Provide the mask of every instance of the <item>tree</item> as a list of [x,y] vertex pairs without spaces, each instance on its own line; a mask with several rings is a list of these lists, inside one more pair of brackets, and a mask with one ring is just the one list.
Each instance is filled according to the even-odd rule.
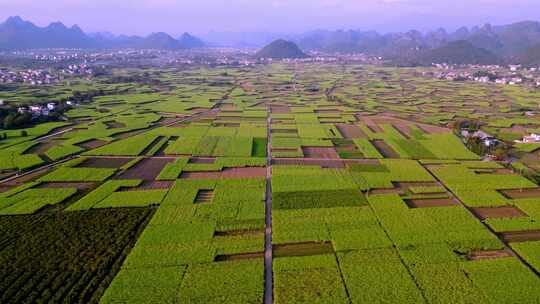
[[507,158],[508,158],[509,154],[508,150],[506,147],[500,146],[496,148],[493,154],[496,159],[499,160],[503,160]]
[[28,136],[28,132],[25,130],[21,130],[20,135],[21,133],[21,137],[25,137]]
[[14,119],[15,121],[16,114],[12,113],[11,113],[5,117],[3,123],[3,128],[5,129],[9,129],[13,128],[14,124]]

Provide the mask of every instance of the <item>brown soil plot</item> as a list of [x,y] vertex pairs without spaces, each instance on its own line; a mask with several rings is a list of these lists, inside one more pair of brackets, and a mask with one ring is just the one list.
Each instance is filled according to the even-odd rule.
[[334,147],[302,147],[303,155],[307,158],[332,159],[340,159],[340,158]]
[[45,153],[51,148],[55,146],[60,144],[63,140],[50,140],[48,141],[39,143],[34,145],[30,148],[25,151],[24,154],[41,154]]
[[443,198],[445,199],[408,199],[404,200],[407,205],[411,208],[423,208],[438,207],[453,206],[458,205],[458,202],[453,199]]
[[540,230],[525,230],[523,231],[502,232],[498,235],[500,235],[504,241],[508,243],[515,242],[539,241],[540,241]]
[[468,254],[466,258],[471,261],[478,260],[492,259],[503,258],[512,256],[511,252],[506,249],[502,249],[504,250],[492,250],[478,251],[474,251]]
[[195,172],[182,172],[179,178],[182,179],[219,179],[221,176],[221,171],[197,171]]
[[79,190],[87,190],[91,189],[95,187],[95,183],[87,182],[45,182],[47,183],[42,183],[35,188],[75,188]]
[[77,146],[81,147],[87,150],[89,150],[94,149],[105,145],[109,142],[103,140],[95,139],[87,141],[77,144]]
[[157,136],[152,142],[152,143],[147,146],[141,153],[141,155],[145,155],[149,153],[149,151],[150,151],[159,144],[161,143],[164,145],[166,143],[162,143],[163,138],[164,140],[164,136]]
[[479,219],[484,220],[490,218],[503,218],[524,217],[528,216],[522,211],[516,207],[512,206],[504,206],[502,207],[489,207],[471,208],[471,210]]
[[110,157],[106,158],[89,158],[85,160],[76,167],[93,168],[119,168],[131,161],[134,158],[117,158]]
[[504,190],[500,190],[498,191],[506,197],[511,199],[530,198],[540,197],[540,188],[528,188],[526,189],[518,189]]
[[344,138],[367,138],[367,136],[359,127],[355,125],[347,124],[339,123],[341,124],[336,124],[336,126],[339,131]]
[[145,181],[140,185],[136,187],[123,187],[118,190],[119,192],[130,191],[152,190],[155,189],[169,189],[174,183],[174,181]]
[[146,158],[139,162],[134,166],[126,171],[114,179],[132,179],[153,180],[157,177],[166,164],[173,162],[176,159],[172,158]]
[[239,254],[223,255],[217,255],[215,258],[215,262],[220,262],[229,261],[240,260],[255,259],[264,257],[264,252],[256,252],[254,253],[243,253]]
[[126,126],[125,124],[120,122],[114,121],[108,121],[103,123],[108,127],[106,128],[110,129],[121,128],[125,128]]
[[238,178],[250,178],[265,177],[266,175],[266,168],[264,167],[244,167],[242,168],[225,168],[222,172],[221,177],[224,178],[231,178],[229,179]]
[[189,159],[189,163],[192,164],[214,164],[216,159],[217,158],[207,158],[197,157],[193,157]]
[[373,146],[377,149],[378,152],[386,158],[398,158],[400,157],[398,153],[393,149],[383,140],[372,140],[371,142]]
[[199,190],[194,201],[195,204],[207,203],[211,203],[213,199],[214,194],[214,190]]
[[222,231],[215,231],[214,236],[217,237],[239,236],[252,235],[260,235],[264,234],[264,229],[257,229],[255,230],[242,230]]
[[276,165],[291,165],[295,166],[300,165],[310,166],[317,165],[326,168],[345,168],[345,163],[341,160],[330,160],[308,159],[296,158],[298,159],[292,158],[285,159],[272,159],[272,163]]

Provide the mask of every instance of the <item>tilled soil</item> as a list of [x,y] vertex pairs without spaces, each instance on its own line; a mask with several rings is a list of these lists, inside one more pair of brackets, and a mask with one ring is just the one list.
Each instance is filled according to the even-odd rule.
[[474,251],[472,252],[467,255],[467,259],[472,261],[477,260],[493,259],[509,257],[513,255],[511,253],[508,249],[505,249],[501,250],[492,250],[478,251]]
[[452,206],[460,204],[456,201],[457,200],[445,198],[443,199],[406,199],[405,201],[407,205],[411,208],[422,208],[439,207]]
[[502,207],[487,207],[471,208],[471,210],[479,219],[484,220],[490,218],[505,218],[522,217],[527,216],[525,213],[516,207],[512,206],[504,206]]
[[399,158],[399,154],[393,149],[383,140],[372,140],[371,142],[372,144],[379,152],[382,155],[386,158]]
[[95,185],[95,183],[89,182],[48,182],[44,183],[42,183],[36,187],[39,188],[75,188],[79,190],[87,190],[93,188]]
[[248,178],[254,178],[265,177],[266,173],[266,167],[243,167],[241,168],[226,168],[222,171],[211,171],[189,172],[183,172],[180,176],[181,179],[216,179],[225,178],[229,179]]
[[114,179],[133,179],[150,180],[154,180],[159,174],[166,164],[174,162],[175,158],[146,158],[139,162],[134,166]]
[[109,157],[105,158],[89,158],[84,161],[76,167],[93,168],[119,168],[131,161],[134,158],[120,158]]
[[306,158],[313,158],[332,159],[340,159],[340,158],[334,147],[302,147],[302,149],[303,153]]
[[88,150],[94,149],[105,145],[109,142],[102,140],[94,139],[92,140],[87,141],[77,144],[77,146],[78,146]]
[[337,129],[340,131],[341,135],[345,138],[367,138],[367,135],[356,125],[347,124],[339,123],[341,124],[336,124]]
[[499,234],[505,242],[511,243],[512,242],[519,242],[536,241],[540,241],[540,230],[524,230],[522,231],[503,232],[499,233]]
[[119,192],[134,191],[148,190],[159,189],[169,189],[174,183],[174,181],[145,181],[140,185],[136,187],[123,187],[118,190]]
[[519,189],[503,190],[498,191],[505,196],[511,199],[530,198],[540,197],[540,188],[531,188],[527,189]]

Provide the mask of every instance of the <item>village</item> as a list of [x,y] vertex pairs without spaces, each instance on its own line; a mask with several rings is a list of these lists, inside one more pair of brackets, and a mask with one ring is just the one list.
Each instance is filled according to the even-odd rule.
[[23,83],[31,85],[47,85],[57,83],[63,80],[68,76],[83,76],[88,77],[93,75],[93,69],[85,64],[71,64],[64,68],[56,70],[50,69],[28,69],[22,70],[5,68],[0,70],[0,83],[8,84],[17,83]]
[[497,65],[452,65],[444,64],[434,64],[435,71],[423,72],[423,76],[430,76],[440,80],[459,81],[470,81],[482,83],[492,83],[504,85],[520,85],[528,87],[536,88],[540,87],[540,67],[524,67],[520,65],[509,65],[505,66]]

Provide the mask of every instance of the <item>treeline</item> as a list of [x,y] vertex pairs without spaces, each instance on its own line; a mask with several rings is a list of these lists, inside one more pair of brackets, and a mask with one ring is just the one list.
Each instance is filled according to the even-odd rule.
[[0,128],[6,130],[23,128],[31,126],[37,124],[52,121],[58,121],[67,110],[71,109],[71,107],[65,103],[58,103],[54,110],[49,111],[48,115],[43,115],[33,114],[28,111],[19,112],[17,108],[12,107],[4,108],[0,108]]

